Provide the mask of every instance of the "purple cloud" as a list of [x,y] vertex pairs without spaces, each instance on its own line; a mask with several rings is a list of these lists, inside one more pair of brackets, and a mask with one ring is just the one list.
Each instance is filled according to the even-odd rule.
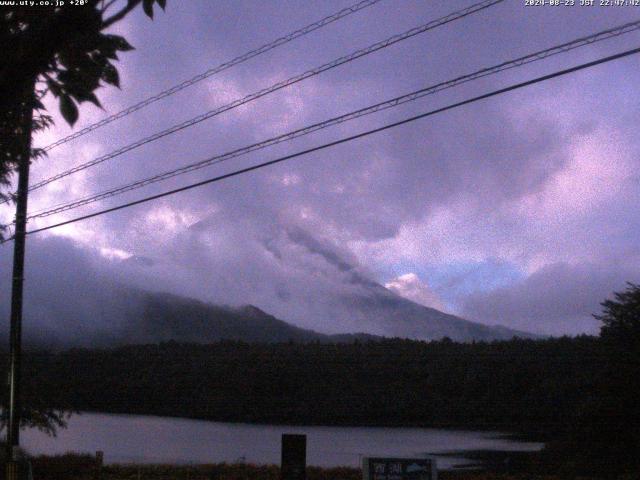
[[[331,324],[340,308],[322,299],[359,291],[358,279],[398,285],[397,292],[428,303],[431,280],[420,275],[420,284],[384,276],[406,264],[417,266],[400,274],[428,271],[430,266],[493,260],[515,266],[528,278],[485,293],[457,293],[458,314],[483,322],[555,334],[595,330],[589,316],[603,298],[640,274],[638,202],[640,145],[633,130],[640,114],[632,99],[637,96],[637,59],[631,58],[466,107],[284,164],[152,203],[54,230],[41,236],[63,236],[95,260],[99,272],[115,270],[135,283],[222,303],[250,303],[300,325],[327,331],[346,331],[360,325]],[[519,2],[506,2],[496,8],[426,34],[331,71],[47,187],[30,196],[32,211],[177,167],[400,94],[626,22],[628,10],[594,8],[528,9]],[[400,5],[387,1],[200,84],[51,152],[50,158],[33,165],[34,182],[263,87],[471,3],[407,1]],[[195,1],[173,6],[150,22],[138,14],[117,27],[138,48],[121,61],[122,91],[104,90],[99,96],[110,113],[348,4],[334,0],[310,7],[296,2],[268,3]],[[99,207],[107,207],[306,148],[513,83],[632,47],[640,37],[635,33],[505,73],[229,162],[102,202]],[[57,126],[36,139],[41,146],[71,132],[57,114]],[[103,117],[103,111],[83,107],[77,129]],[[91,211],[91,206],[33,223],[38,227]],[[44,256],[35,256],[29,267],[57,275]],[[10,220],[11,210],[0,206],[0,220]],[[54,248],[33,239],[33,250]],[[566,285],[564,289],[550,290],[547,285]]]

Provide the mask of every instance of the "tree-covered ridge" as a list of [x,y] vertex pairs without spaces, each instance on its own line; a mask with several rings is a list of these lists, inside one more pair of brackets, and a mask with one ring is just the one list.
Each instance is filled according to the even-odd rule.
[[77,349],[59,353],[33,353],[28,357],[24,379],[29,382],[27,392],[34,398],[47,398],[78,410],[177,416],[231,421],[339,425],[397,425],[420,426],[491,427],[548,432],[557,430],[566,418],[574,416],[586,398],[594,398],[596,374],[601,368],[604,353],[597,339],[589,337],[536,341],[519,339],[508,342],[464,344],[445,341],[431,343],[402,340],[340,344],[305,343],[256,344],[226,341],[207,345],[167,343],[96,350]]

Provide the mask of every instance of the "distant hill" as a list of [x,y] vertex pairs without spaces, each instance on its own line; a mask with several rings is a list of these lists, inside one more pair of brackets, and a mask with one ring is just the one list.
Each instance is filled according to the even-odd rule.
[[[128,320],[113,340],[126,339],[130,343],[158,342],[172,340],[183,342],[209,343],[224,339],[251,342],[351,342],[357,339],[380,340],[382,336],[363,333],[329,335],[298,327],[277,318],[252,305],[236,308],[205,303],[197,300],[170,294],[133,291],[127,293],[127,303],[134,306]],[[380,286],[375,295],[366,299],[352,299],[361,314],[371,318],[372,322],[388,326],[386,337],[395,337],[430,340],[448,337],[456,341],[506,340],[515,337],[530,338],[534,335],[501,327],[492,327],[469,321],[415,303],[398,296]]]
[[237,308],[208,304],[197,300],[170,294],[145,292],[129,292],[130,301],[136,298],[138,311],[127,324],[120,336],[127,339],[127,343],[158,342],[173,340],[184,342],[208,343],[223,340],[239,340],[247,342],[275,343],[292,341],[297,342],[350,342],[356,339],[379,339],[380,337],[364,334],[350,334],[328,335],[294,326],[269,314],[254,306],[250,305]]
[[[330,335],[298,327],[277,318],[252,305],[237,307],[210,304],[194,299],[166,293],[151,292],[135,289],[128,289],[120,286],[112,290],[105,290],[104,297],[98,299],[108,302],[108,310],[98,311],[92,306],[81,311],[75,310],[72,315],[61,312],[57,314],[59,321],[53,326],[38,322],[26,316],[24,320],[25,327],[24,343],[30,347],[61,349],[72,346],[93,347],[108,347],[122,345],[156,343],[171,341],[198,343],[212,343],[222,340],[231,340],[252,343],[314,342],[329,343],[349,343],[359,340],[380,341],[382,337],[365,333],[341,334]],[[8,342],[8,335],[5,329],[0,332],[0,342],[5,346]]]
[[27,344],[57,348],[72,346],[107,346],[163,342],[172,340],[180,342],[209,343],[221,340],[234,340],[256,343],[302,342],[349,343],[358,340],[378,341],[385,337],[394,337],[423,340],[435,340],[447,337],[455,341],[485,341],[510,339],[516,336],[522,338],[534,338],[534,335],[499,326],[493,327],[465,320],[415,303],[398,296],[381,286],[373,284],[371,296],[343,299],[342,306],[352,317],[360,316],[362,325],[370,324],[383,333],[379,335],[366,332],[327,334],[295,326],[251,305],[236,307],[210,304],[194,299],[167,293],[150,292],[119,286],[103,293],[108,300],[109,308],[98,311],[92,307],[69,315],[59,314],[59,321],[53,328],[43,324],[34,330],[29,318],[24,319],[28,334],[25,339]]
[[[351,342],[355,340],[380,340],[382,336],[363,333],[329,335],[295,326],[277,318],[252,305],[237,308],[210,304],[193,299],[170,294],[130,290],[123,294],[124,303],[129,306],[128,320],[110,332],[111,344],[157,342],[172,340],[183,342],[209,343],[224,339],[251,342]],[[383,323],[388,326],[388,337],[395,337],[430,340],[448,337],[456,341],[509,339],[515,336],[529,339],[532,335],[502,327],[492,327],[469,321],[412,302],[397,296],[381,286],[377,295],[366,299],[353,299],[362,315],[369,316],[373,322]]]

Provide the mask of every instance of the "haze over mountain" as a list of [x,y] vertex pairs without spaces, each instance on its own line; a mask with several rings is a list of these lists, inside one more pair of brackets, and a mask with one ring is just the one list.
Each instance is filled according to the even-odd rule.
[[[61,317],[61,325],[73,332],[85,332],[72,339],[65,339],[65,330],[38,327],[33,325],[27,343],[39,346],[65,347],[70,346],[107,346],[164,342],[169,341],[207,343],[223,340],[236,340],[248,342],[351,342],[355,340],[381,340],[381,336],[359,332],[351,334],[326,334],[297,327],[275,317],[253,306],[233,307],[208,304],[196,300],[165,293],[154,293],[118,287],[117,300],[111,304],[114,315],[97,329],[89,330],[81,324],[73,324]],[[429,340],[447,337],[460,341],[509,339],[515,336],[526,338],[532,335],[502,327],[488,327],[418,305],[394,295],[381,293],[378,298],[373,298],[362,314],[369,313],[373,319],[386,318],[387,330],[385,336]]]
[[[272,295],[290,306],[295,315],[283,318],[252,305],[235,307],[198,300],[176,293],[159,293],[159,289],[170,286],[171,282],[163,283],[159,280],[177,280],[168,276],[143,275],[146,270],[157,268],[158,261],[141,258],[108,258],[59,238],[39,239],[33,243],[25,301],[25,342],[56,346],[105,346],[118,344],[155,342],[172,340],[203,343],[226,339],[267,342],[298,341],[351,341],[355,338],[367,339],[376,336],[400,337],[430,340],[446,336],[459,341],[505,339],[526,334],[505,328],[498,328],[467,321],[415,303],[396,294],[372,280],[325,245],[300,229],[287,232],[287,238],[296,245],[305,244],[309,250],[300,252],[296,262],[307,261],[310,253],[335,269],[326,272],[333,280],[334,285],[327,285],[327,280],[314,269],[307,269],[305,287],[298,290],[300,279],[292,278],[288,283],[270,281],[266,283],[277,289]],[[2,315],[8,315],[9,279],[2,276]],[[313,291],[307,288],[314,285],[324,302],[315,302],[316,309],[310,308],[309,318],[299,313],[313,300]],[[10,271],[10,256],[4,252],[2,256],[3,271]],[[326,306],[324,322],[312,322],[319,317],[320,306]],[[269,247],[274,253],[285,246],[272,241]],[[207,231],[202,224],[190,231]],[[291,289],[290,295],[282,295],[285,289]],[[54,278],[45,274],[51,271],[56,272]],[[315,325],[326,328],[304,328]]]

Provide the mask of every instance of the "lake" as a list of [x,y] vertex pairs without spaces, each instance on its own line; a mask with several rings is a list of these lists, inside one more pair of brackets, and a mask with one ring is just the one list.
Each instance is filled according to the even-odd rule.
[[518,441],[506,438],[498,432],[411,428],[365,427],[321,427],[239,424],[163,417],[86,413],[72,416],[66,430],[60,430],[56,438],[51,438],[36,430],[26,430],[21,435],[21,444],[31,453],[59,454],[70,451],[94,453],[102,449],[106,463],[164,463],[189,464],[227,462],[243,462],[259,464],[279,464],[281,433],[299,433],[307,435],[307,465],[327,467],[338,466],[359,466],[362,456],[418,456],[436,454],[439,468],[445,469],[468,464],[463,455],[442,457],[437,455],[449,452],[484,450],[507,451],[535,451],[542,448],[543,443]]

